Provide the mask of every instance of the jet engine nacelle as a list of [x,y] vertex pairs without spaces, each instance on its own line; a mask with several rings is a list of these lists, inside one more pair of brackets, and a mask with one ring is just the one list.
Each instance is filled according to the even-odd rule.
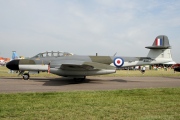
[[19,65],[19,70],[24,71],[48,71],[48,65]]

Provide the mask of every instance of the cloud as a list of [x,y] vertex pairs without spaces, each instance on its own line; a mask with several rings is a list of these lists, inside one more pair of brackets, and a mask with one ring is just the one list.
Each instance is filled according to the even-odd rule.
[[180,13],[179,15],[180,7],[180,2],[174,0],[170,1],[158,0],[149,0],[145,1],[141,0],[99,0],[83,1],[79,0],[67,1],[60,1],[56,0],[52,1],[44,0],[33,1],[29,0],[23,0],[15,1],[8,0],[0,2],[0,17],[1,21],[0,26],[0,38],[1,42],[0,47],[1,52],[0,56],[11,56],[11,51],[16,50],[21,55],[25,55],[32,56],[37,53],[49,50],[50,51],[55,50],[72,52],[78,54],[94,54],[97,52],[103,55],[113,55],[116,51],[118,55],[135,56],[146,56],[148,51],[144,47],[152,44],[157,35],[164,34],[168,36],[173,47],[173,56],[176,61],[180,61],[180,57],[178,57],[179,51],[177,46],[180,42],[178,39],[180,37],[178,31],[180,31]]

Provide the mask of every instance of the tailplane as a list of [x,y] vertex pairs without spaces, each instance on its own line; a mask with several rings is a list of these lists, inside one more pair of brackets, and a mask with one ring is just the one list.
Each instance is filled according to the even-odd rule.
[[160,35],[156,37],[152,46],[148,46],[144,48],[150,49],[149,53],[148,53],[147,57],[149,57],[153,59],[163,59],[170,60],[174,61],[172,60],[171,51],[171,46],[170,46],[168,37],[164,35]]

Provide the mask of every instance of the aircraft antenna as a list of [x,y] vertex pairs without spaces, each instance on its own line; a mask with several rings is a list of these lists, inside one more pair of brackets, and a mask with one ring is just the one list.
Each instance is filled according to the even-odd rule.
[[116,56],[117,52],[113,55]]

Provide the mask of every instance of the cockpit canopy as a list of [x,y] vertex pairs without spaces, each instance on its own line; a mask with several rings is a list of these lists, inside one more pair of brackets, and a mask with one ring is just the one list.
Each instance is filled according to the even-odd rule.
[[50,57],[60,57],[67,56],[71,56],[74,54],[66,52],[61,52],[57,51],[59,52],[55,52],[51,51],[53,52],[46,52],[40,53],[33,57],[33,58],[37,58]]

